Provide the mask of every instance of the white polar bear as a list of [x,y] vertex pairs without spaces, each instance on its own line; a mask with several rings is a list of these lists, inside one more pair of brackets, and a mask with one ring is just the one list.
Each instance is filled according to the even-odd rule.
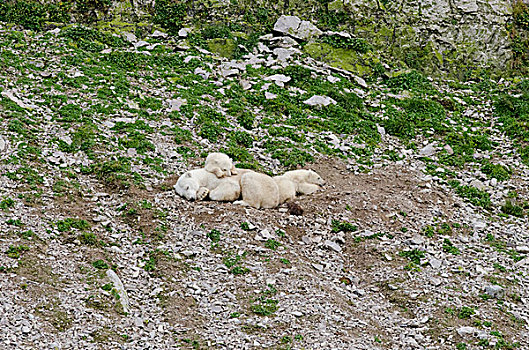
[[280,176],[275,177],[277,182],[277,178],[287,179],[293,182],[295,188],[295,192],[299,194],[311,194],[315,192],[322,187],[326,183],[321,176],[312,170],[301,169],[297,170],[289,171]]
[[233,164],[232,159],[227,155],[223,153],[215,152],[209,154],[206,159],[204,168],[209,172],[215,174],[217,178],[229,177],[237,174],[237,170]]
[[241,191],[240,180],[242,175],[251,171],[246,169],[236,169],[237,175],[229,177],[217,178],[217,176],[203,168],[189,171],[181,175],[174,187],[177,194],[189,200],[202,200],[209,195],[210,200],[221,201],[236,201],[240,196]]
[[326,183],[315,171],[302,169],[287,172],[281,176],[271,177],[267,175],[253,172],[242,174],[240,184],[241,186],[242,200],[234,202],[234,204],[249,206],[256,208],[274,208],[287,201],[295,198],[296,193],[303,194],[312,194]]

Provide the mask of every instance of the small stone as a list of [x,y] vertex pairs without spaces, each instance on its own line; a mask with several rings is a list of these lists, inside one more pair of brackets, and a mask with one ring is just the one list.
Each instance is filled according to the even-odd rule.
[[48,71],[42,71],[39,73],[41,77],[46,78],[48,78],[52,76],[52,73]]
[[190,28],[183,28],[178,31],[178,36],[184,38],[188,36],[188,34],[193,30]]
[[291,77],[281,74],[276,74],[264,78],[265,81],[272,81],[278,86],[283,87],[285,82],[286,83],[289,82],[291,79]]
[[26,334],[30,333],[30,327],[26,326],[23,326],[22,329],[22,333]]
[[315,263],[312,263],[312,266],[317,270],[321,272],[322,270],[323,272],[324,267],[323,265]]
[[463,338],[468,338],[472,336],[474,336],[474,334],[477,334],[477,329],[473,327],[465,326],[466,327],[461,327],[457,329],[457,333]]
[[516,247],[516,251],[523,254],[528,254],[529,252],[529,246],[525,245],[521,245]]
[[270,93],[272,92],[265,91],[265,99],[269,100],[277,98],[278,95],[276,94]]
[[433,258],[429,260],[429,264],[435,269],[439,269],[441,267],[442,263],[442,261],[434,258]]
[[441,286],[442,280],[438,278],[437,278],[432,278],[430,281],[433,286],[438,287],[440,284]]
[[495,298],[499,299],[503,298],[505,293],[504,289],[500,286],[496,285],[486,285],[484,289],[486,294],[493,298]]
[[298,317],[302,317],[303,315],[303,313],[299,311],[293,311],[292,314],[293,316]]
[[434,155],[437,151],[433,143],[425,146],[425,147],[421,149],[419,153],[421,156],[425,156],[428,157]]
[[132,33],[126,33],[122,34],[124,35],[126,40],[131,43],[135,43],[137,40],[136,36]]
[[342,248],[336,243],[332,241],[328,240],[327,239],[324,243],[325,246],[339,253],[340,252],[342,251]]
[[156,38],[164,38],[168,36],[167,34],[160,31],[159,30],[155,30],[151,35],[151,37]]
[[450,145],[446,145],[443,148],[449,155],[453,155],[454,153],[454,152],[451,146]]
[[7,144],[5,140],[0,136],[0,152],[2,152],[6,150],[7,148]]
[[360,77],[356,76],[352,77],[354,78],[355,82],[363,88],[367,89],[368,87],[368,86],[364,79]]
[[474,179],[474,180],[470,182],[470,186],[477,188],[479,190],[483,191],[487,188],[486,187],[483,182],[477,179]]
[[210,311],[216,314],[221,313],[223,309],[222,308],[221,306],[215,305],[210,308]]
[[331,98],[327,96],[326,96],[315,95],[302,103],[304,103],[311,106],[327,106],[331,104],[337,105],[337,102]]
[[480,221],[476,221],[472,223],[472,225],[473,229],[477,231],[479,230],[483,230],[488,225],[484,222]]

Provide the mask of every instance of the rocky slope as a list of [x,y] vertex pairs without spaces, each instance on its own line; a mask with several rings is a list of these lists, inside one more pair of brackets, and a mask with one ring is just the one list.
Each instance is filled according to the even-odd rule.
[[[522,349],[529,346],[529,322],[528,147],[529,83],[521,79],[436,81],[415,71],[393,74],[389,66],[362,77],[306,55],[303,33],[316,31],[310,24],[298,24],[293,30],[276,25],[274,33],[264,33],[252,45],[231,47],[235,60],[212,54],[209,32],[181,32],[179,37],[159,32],[113,34],[76,25],[37,33],[0,24],[1,126],[0,277],[1,347],[9,349],[59,348],[156,349],[184,348],[381,349]],[[289,215],[286,206],[273,211],[239,208],[230,203],[188,202],[176,196],[171,187],[184,170],[200,166],[209,151],[228,152],[239,165],[275,174],[296,167],[312,167],[329,182],[324,191],[298,199],[304,215]],[[362,45],[340,33],[322,33],[332,44]]]

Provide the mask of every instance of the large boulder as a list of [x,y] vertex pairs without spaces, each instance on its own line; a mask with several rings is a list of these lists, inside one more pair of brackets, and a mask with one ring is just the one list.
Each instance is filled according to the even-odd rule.
[[322,33],[322,31],[309,21],[302,21],[298,16],[292,16],[282,15],[276,22],[273,29],[275,31],[285,35],[289,35],[295,38],[299,39],[304,40],[314,37],[320,36]]

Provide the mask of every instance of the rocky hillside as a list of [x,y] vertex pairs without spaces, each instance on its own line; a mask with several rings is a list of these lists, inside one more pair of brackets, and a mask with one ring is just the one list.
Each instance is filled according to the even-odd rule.
[[[0,307],[0,347],[8,349],[170,349],[178,347],[196,349],[521,349],[529,348],[529,143],[529,80],[519,75],[491,79],[488,70],[464,80],[436,79],[378,56],[373,43],[348,32],[331,30],[317,22],[293,16],[274,17],[266,11],[249,19],[250,27],[236,21],[197,26],[184,26],[187,14],[167,17],[156,17],[156,24],[120,26],[113,22],[98,22],[92,26],[39,24],[27,30],[28,23],[0,23]],[[240,166],[275,175],[297,167],[313,168],[328,182],[323,190],[311,196],[298,197],[304,215],[290,215],[286,206],[271,210],[258,210],[209,201],[189,202],[177,196],[172,188],[181,172],[202,165],[207,153],[223,150]],[[313,45],[330,48],[349,60],[351,51],[374,60],[344,62],[311,52]],[[12,7],[0,7],[0,18],[13,17]]]

